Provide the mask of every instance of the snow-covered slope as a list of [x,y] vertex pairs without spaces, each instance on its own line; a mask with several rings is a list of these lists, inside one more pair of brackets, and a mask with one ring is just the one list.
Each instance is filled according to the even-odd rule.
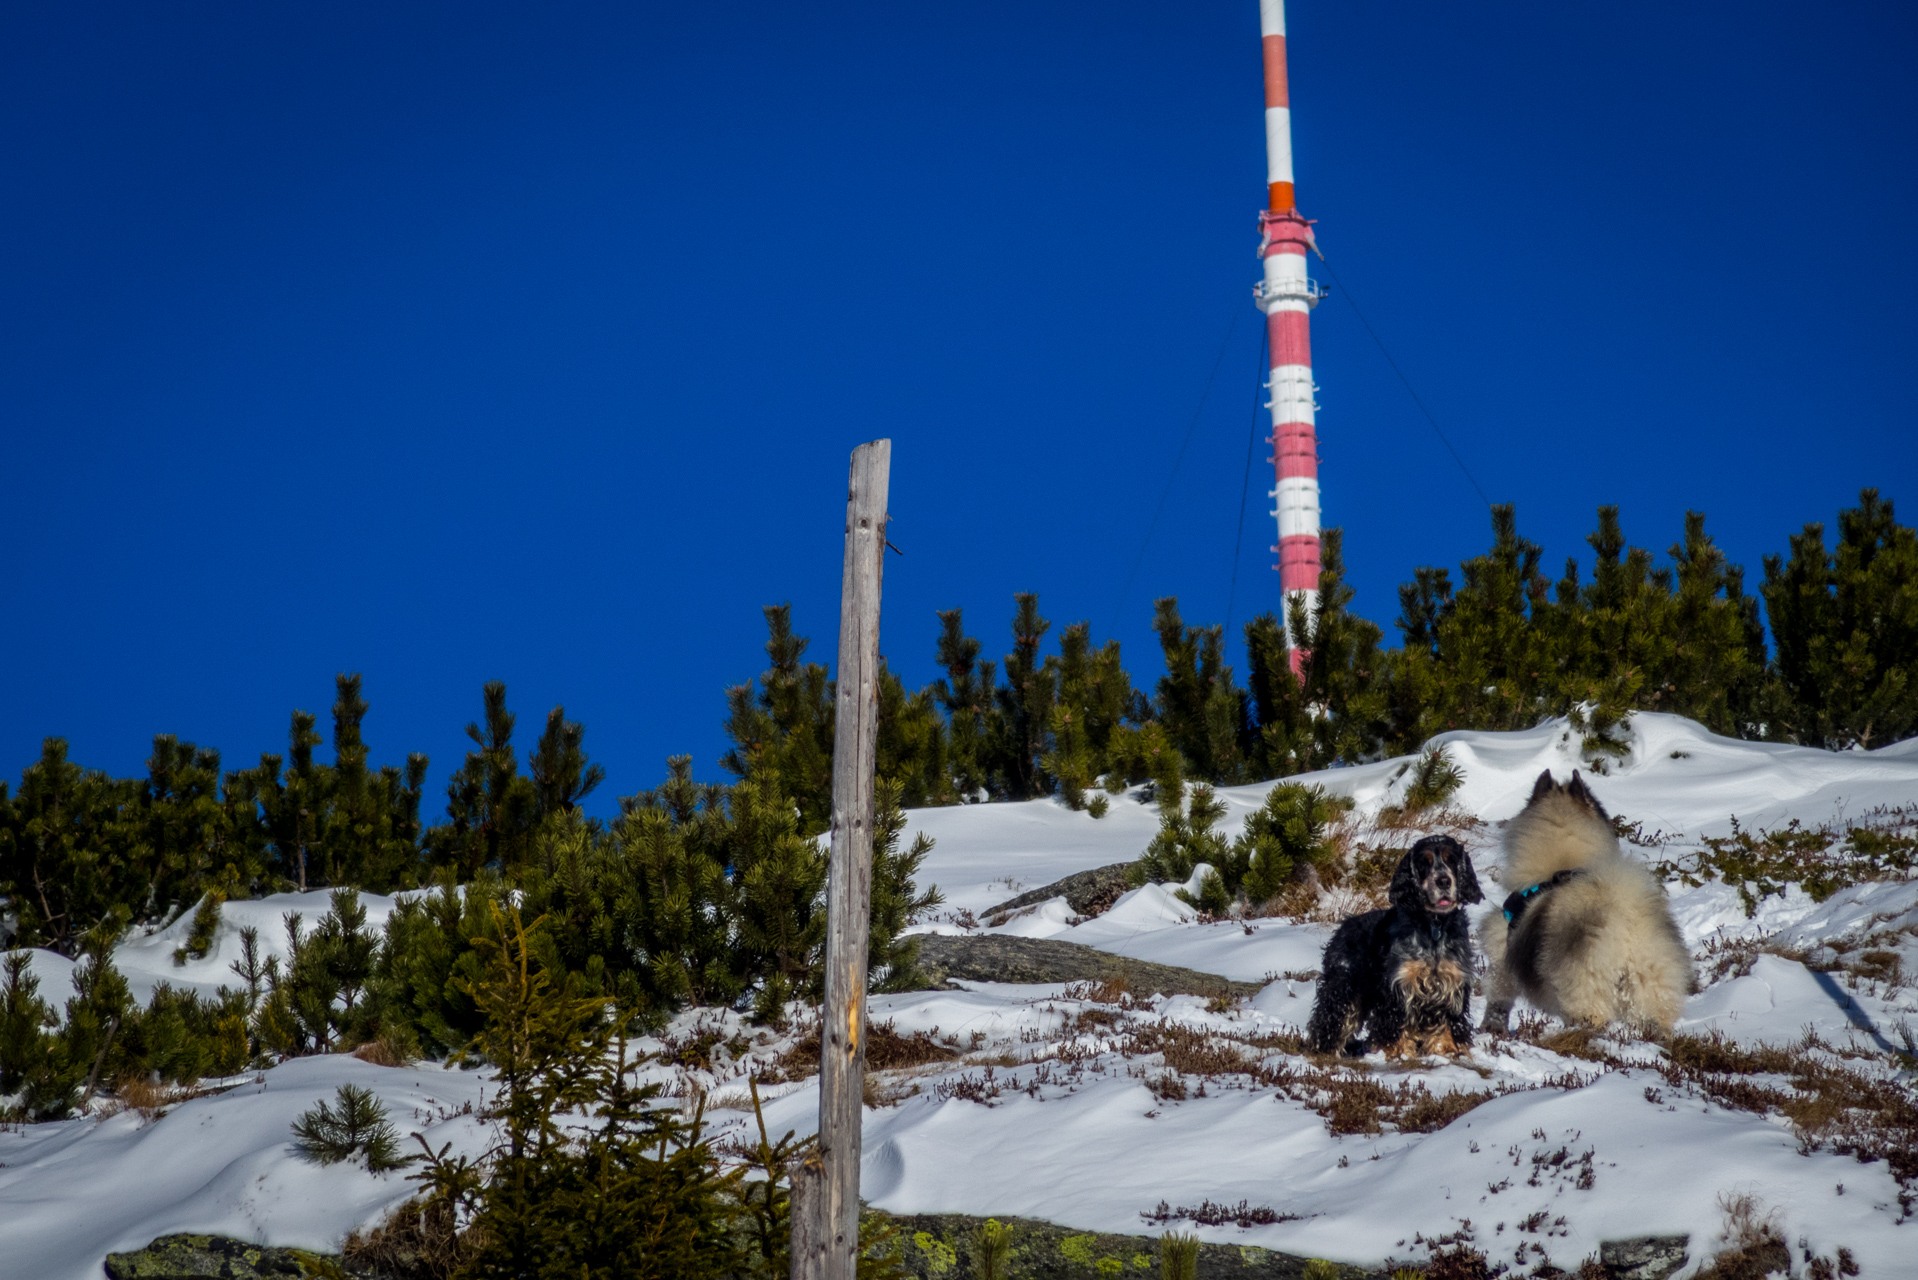
[[[1083,991],[993,984],[874,998],[873,1015],[902,1031],[933,1030],[971,1053],[887,1079],[897,1104],[867,1111],[863,1194],[882,1209],[1038,1215],[1093,1230],[1154,1231],[1139,1216],[1162,1201],[1265,1204],[1290,1219],[1258,1228],[1198,1227],[1208,1237],[1363,1263],[1418,1256],[1408,1241],[1458,1230],[1465,1219],[1494,1261],[1575,1265],[1606,1238],[1689,1232],[1694,1268],[1714,1251],[1723,1195],[1747,1193],[1778,1212],[1787,1238],[1825,1256],[1849,1247],[1869,1277],[1909,1274],[1915,1236],[1885,1162],[1811,1150],[1776,1118],[1730,1108],[1666,1079],[1655,1046],[1619,1042],[1609,1065],[1564,1055],[1522,1038],[1480,1041],[1469,1060],[1369,1068],[1386,1086],[1500,1094],[1436,1131],[1337,1135],[1282,1077],[1315,1069],[1284,1050],[1283,1035],[1304,1023],[1328,925],[1271,919],[1203,925],[1167,890],[1147,886],[1079,925],[1056,899],[1005,928],[1270,984],[1254,1000],[1223,1010],[1183,995],[1094,1010]],[[478,1142],[471,1118],[437,1119],[477,1097],[482,1077],[432,1066],[389,1070],[335,1058],[292,1062],[148,1122],[131,1113],[0,1133],[0,1275],[97,1280],[102,1254],[177,1229],[217,1230],[269,1242],[324,1248],[406,1195],[398,1176],[307,1165],[290,1144],[293,1118],[346,1079],[377,1090],[404,1131],[424,1124],[435,1141]],[[1724,884],[1670,885],[1676,916],[1700,958],[1734,960],[1689,1004],[1682,1032],[1720,1031],[1739,1044],[1793,1044],[1809,1029],[1848,1055],[1849,1068],[1910,1087],[1910,1030],[1918,1021],[1918,882],[1857,884],[1818,904],[1798,889],[1762,899],[1755,914]],[[1668,837],[1661,858],[1732,830],[1820,824],[1918,800],[1918,747],[1843,754],[1724,740],[1673,716],[1636,715],[1630,755],[1592,786],[1612,812]],[[1099,821],[1051,802],[915,811],[910,825],[938,841],[924,872],[949,898],[936,929],[1073,872],[1137,857],[1157,825],[1154,810],[1125,796]],[[1466,776],[1455,803],[1492,825],[1518,812],[1540,770],[1580,767],[1577,739],[1560,722],[1517,734],[1453,733],[1442,738]],[[282,949],[281,912],[323,913],[324,894],[228,905],[215,952],[204,961],[172,964],[185,924],[122,948],[121,963],[142,993],[161,980],[207,988],[230,982],[239,926],[257,923],[263,943]],[[1127,1037],[1162,1021],[1202,1030],[1238,1046],[1266,1075],[1188,1076],[1183,1099],[1164,1087],[1165,1060]],[[1364,816],[1399,798],[1404,760],[1304,778],[1353,798]],[[724,1126],[744,1126],[739,1084],[787,1043],[778,1039],[698,1077]],[[1901,959],[1903,976],[1874,979],[1819,963],[1820,948],[1867,939]],[[807,1081],[773,1086],[767,1118],[778,1131],[813,1127],[817,1087]],[[1269,785],[1225,789],[1231,829],[1261,803]],[[47,993],[59,997],[64,962],[40,952],[34,962]],[[1495,824],[1470,835],[1482,869],[1494,865]],[[675,1030],[721,1015],[689,1010]],[[375,924],[392,903],[365,898]]]
[[[1747,829],[1775,829],[1794,817],[1811,826],[1880,805],[1918,802],[1918,739],[1873,751],[1843,753],[1722,738],[1681,717],[1643,712],[1632,717],[1631,752],[1592,785],[1612,814],[1640,824],[1645,832],[1692,838],[1729,835],[1734,816]],[[1136,858],[1157,827],[1156,811],[1134,794],[1114,801],[1107,817],[1098,820],[1053,801],[914,811],[909,827],[938,841],[926,868],[953,908],[980,911],[1078,870]],[[1434,738],[1463,770],[1464,782],[1452,803],[1492,824],[1520,811],[1540,771],[1552,769],[1562,781],[1575,768],[1591,773],[1580,754],[1579,738],[1561,719],[1528,730],[1508,733],[1450,732]],[[1289,778],[1353,799],[1363,814],[1402,799],[1407,760],[1397,759]],[[1235,835],[1275,783],[1220,789],[1228,813],[1220,829]]]

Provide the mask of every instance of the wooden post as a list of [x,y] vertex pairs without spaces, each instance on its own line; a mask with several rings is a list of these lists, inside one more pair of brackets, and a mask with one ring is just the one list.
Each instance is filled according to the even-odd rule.
[[794,1172],[792,1218],[792,1280],[854,1280],[858,1247],[859,1184],[876,752],[880,594],[888,500],[890,440],[876,440],[853,450],[849,480],[838,657],[824,1003],[822,1010],[819,1145],[817,1155]]

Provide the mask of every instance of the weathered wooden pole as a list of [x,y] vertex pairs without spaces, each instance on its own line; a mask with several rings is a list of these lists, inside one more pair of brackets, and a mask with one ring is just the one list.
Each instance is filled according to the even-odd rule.
[[792,1280],[854,1280],[858,1247],[859,1184],[876,752],[880,598],[889,483],[890,440],[878,440],[861,445],[851,453],[837,672],[827,936],[821,1034],[819,1141],[817,1154],[794,1173],[792,1220]]

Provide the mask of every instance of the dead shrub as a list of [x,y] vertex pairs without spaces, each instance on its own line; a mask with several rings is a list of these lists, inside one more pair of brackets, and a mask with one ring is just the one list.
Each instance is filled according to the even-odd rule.
[[117,1081],[112,1090],[112,1096],[101,1114],[110,1115],[130,1110],[138,1114],[142,1120],[150,1123],[164,1116],[171,1107],[190,1100],[223,1092],[225,1088],[206,1088],[197,1084],[179,1085],[165,1084],[148,1075],[130,1074]]
[[1129,888],[1123,881],[1114,881],[1085,903],[1087,909],[1073,918],[1075,924],[1101,915],[1108,911]]
[[351,1056],[373,1065],[391,1068],[401,1068],[411,1066],[418,1058],[417,1052],[397,1038],[383,1033],[377,1038],[363,1043],[352,1050]]
[[1552,1052],[1589,1061],[1608,1063],[1613,1060],[1610,1053],[1595,1043],[1602,1034],[1601,1029],[1583,1026],[1577,1026],[1539,1035],[1532,1042]]
[[[685,1069],[712,1070],[714,1065],[714,1050],[724,1044],[726,1039],[723,1030],[702,1022],[683,1036],[662,1036],[659,1060],[665,1064]],[[815,1063],[817,1058],[817,1051],[815,1046]]]
[[869,1072],[862,1077],[862,1102],[864,1106],[877,1109],[895,1106],[907,1098],[915,1096],[921,1092],[921,1087],[915,1083],[889,1083]]
[[1173,1208],[1163,1199],[1154,1210],[1140,1212],[1146,1222],[1161,1225],[1183,1220],[1210,1226],[1235,1225],[1244,1228],[1303,1220],[1303,1215],[1278,1212],[1268,1206],[1253,1206],[1244,1198],[1235,1206],[1216,1203],[1206,1199],[1198,1206]]
[[1273,1031],[1245,1037],[1242,1042],[1253,1048],[1268,1051],[1276,1051],[1288,1054],[1303,1054],[1306,1049],[1306,1042],[1303,1033],[1279,1031]]
[[1789,1273],[1792,1257],[1779,1230],[1774,1213],[1766,1212],[1752,1195],[1721,1195],[1719,1203],[1726,1217],[1722,1234],[1728,1247],[1717,1254],[1709,1266],[1697,1273],[1695,1280],[1759,1280],[1775,1271]]
[[1854,1277],[1860,1275],[1861,1269],[1848,1247],[1839,1247],[1834,1258],[1808,1255],[1806,1273],[1809,1280],[1837,1280],[1841,1277]]
[[150,1122],[165,1112],[165,1108],[175,1101],[176,1089],[159,1083],[144,1075],[133,1075],[123,1078],[115,1084],[113,1092],[122,1110],[131,1110],[140,1115],[142,1119]]
[[[866,1067],[868,1071],[887,1071],[958,1059],[959,1051],[939,1041],[930,1033],[922,1031],[904,1037],[896,1031],[892,1020],[869,1024],[866,1047]],[[800,1079],[818,1073],[820,1058],[820,1033],[816,1027],[777,1060],[775,1067],[780,1079]]]
[[477,1251],[478,1242],[472,1232],[457,1232],[452,1205],[415,1199],[405,1202],[375,1228],[351,1232],[342,1246],[343,1260],[355,1274],[379,1275],[394,1280],[447,1280],[460,1270]]
[[1250,1073],[1252,1065],[1241,1046],[1232,1041],[1221,1039],[1175,1023],[1159,1022],[1136,1027],[1121,1051],[1129,1056],[1162,1053],[1166,1067],[1182,1074],[1209,1076]]
[[[1900,1205],[1909,1213],[1918,1202],[1918,1106],[1909,1087],[1897,1078],[1877,1077],[1836,1060],[1831,1047],[1812,1035],[1789,1047],[1768,1046],[1742,1047],[1717,1034],[1704,1037],[1674,1037],[1670,1060],[1659,1068],[1672,1083],[1690,1086],[1723,1105],[1760,1114],[1777,1113],[1791,1122],[1805,1150],[1827,1150],[1869,1163],[1883,1159],[1901,1186]],[[1785,1077],[1787,1088],[1748,1078],[1758,1074]]]
[[1695,980],[1698,990],[1728,978],[1749,976],[1756,959],[1763,949],[1759,940],[1714,938],[1706,943],[1696,969]]
[[1415,1243],[1423,1245],[1428,1251],[1428,1260],[1414,1270],[1426,1280],[1492,1280],[1504,1271],[1503,1267],[1494,1267],[1483,1252],[1476,1248],[1470,1222],[1464,1220],[1459,1231],[1428,1240],[1415,1235]]
[[1288,881],[1277,895],[1257,907],[1252,915],[1288,918],[1305,918],[1313,916],[1317,912],[1326,887],[1316,869],[1308,867],[1302,874]]
[[1380,1133],[1393,1099],[1393,1091],[1367,1076],[1330,1073],[1319,1083],[1320,1097],[1307,1103],[1326,1120],[1329,1131],[1335,1135]]
[[1071,984],[1065,989],[1066,998],[1093,1004],[1129,1006],[1132,1002],[1132,990],[1128,975],[1122,972],[1098,980]]
[[1897,952],[1879,949],[1866,950],[1851,960],[1847,967],[1862,977],[1896,985],[1901,975],[1902,969],[1901,958]]
[[1789,1074],[1805,1061],[1804,1054],[1813,1042],[1808,1041],[1792,1048],[1763,1045],[1745,1048],[1716,1031],[1704,1036],[1674,1036],[1669,1049],[1671,1066],[1680,1070],[1724,1074]]
[[1005,1082],[999,1079],[994,1066],[987,1066],[980,1075],[965,1074],[935,1083],[931,1095],[940,1100],[965,1100],[989,1107],[1005,1092]]
[[1433,1094],[1422,1085],[1417,1085],[1408,1101],[1404,1103],[1396,1121],[1399,1131],[1425,1133],[1437,1131],[1468,1112],[1498,1096],[1494,1091],[1461,1091]]
[[1277,1089],[1282,1095],[1302,1103],[1325,1119],[1331,1134],[1380,1134],[1389,1128],[1401,1132],[1434,1132],[1492,1099],[1520,1089],[1517,1085],[1488,1090],[1436,1094],[1420,1081],[1388,1085],[1362,1069],[1317,1066],[1308,1062],[1297,1066],[1288,1063],[1261,1064],[1253,1070],[1255,1083]]
[[1181,1077],[1174,1071],[1169,1070],[1147,1078],[1146,1085],[1149,1091],[1160,1101],[1183,1101],[1189,1096],[1187,1088]]
[[932,1033],[921,1031],[904,1037],[896,1032],[893,1021],[869,1025],[866,1052],[866,1065],[869,1070],[892,1070],[957,1059],[960,1051],[938,1041]]
[[1102,1028],[1115,1026],[1119,1020],[1119,1016],[1111,1010],[1097,1007],[1089,1007],[1079,1011],[1074,1024],[1080,1029]]

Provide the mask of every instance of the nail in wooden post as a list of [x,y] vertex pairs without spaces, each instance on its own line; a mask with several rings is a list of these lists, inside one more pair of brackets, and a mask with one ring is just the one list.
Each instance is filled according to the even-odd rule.
[[890,440],[876,440],[854,449],[850,467],[837,673],[827,934],[821,1036],[819,1151],[817,1157],[794,1172],[792,1220],[792,1280],[854,1280],[858,1245],[859,1184],[876,752],[880,595],[889,481]]

